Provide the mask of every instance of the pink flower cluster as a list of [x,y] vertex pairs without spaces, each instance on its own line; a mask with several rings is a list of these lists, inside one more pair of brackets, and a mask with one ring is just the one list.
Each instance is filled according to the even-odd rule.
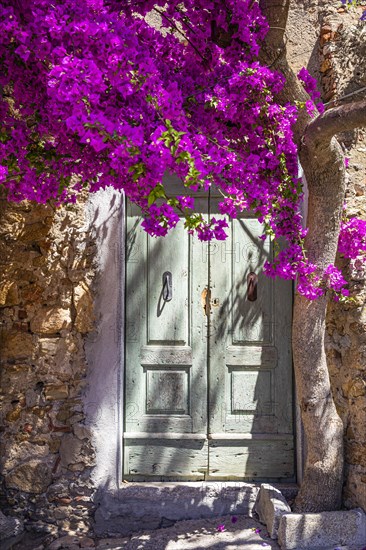
[[[321,115],[325,110],[324,105],[321,101],[318,101],[321,95],[317,90],[317,82],[304,67],[299,71],[297,76],[302,82],[306,91],[311,97],[312,101],[308,100],[305,105],[306,109],[311,117],[315,114],[315,106]],[[316,100],[318,102],[315,104]]]
[[[258,62],[259,48],[269,27],[256,2],[249,0],[138,0],[122,3],[117,0],[2,0],[0,7],[0,88],[3,92],[0,101],[0,182],[7,187],[10,200],[71,202],[85,188],[92,192],[108,186],[124,190],[129,199],[141,207],[145,217],[143,226],[150,235],[163,236],[183,217],[188,231],[205,240],[226,238],[227,219],[218,216],[207,222],[195,208],[192,192],[217,188],[223,197],[219,206],[221,215],[235,217],[238,211],[249,209],[264,223],[265,232],[275,238],[284,237],[288,246],[267,268],[268,275],[300,279],[299,291],[310,297],[320,288],[314,274],[315,267],[308,264],[303,253],[303,230],[299,207],[302,196],[301,182],[297,179],[297,153],[292,130],[297,114],[296,106],[276,104],[275,97],[284,84],[284,77]],[[165,172],[175,173],[183,183],[176,197],[169,196],[162,182]],[[303,70],[300,75],[311,95],[316,96],[313,82]],[[328,273],[320,279],[332,284]]]
[[366,221],[358,218],[351,218],[347,221],[342,223],[339,239],[338,249],[341,254],[348,258],[355,259],[363,253],[364,257],[366,250]]

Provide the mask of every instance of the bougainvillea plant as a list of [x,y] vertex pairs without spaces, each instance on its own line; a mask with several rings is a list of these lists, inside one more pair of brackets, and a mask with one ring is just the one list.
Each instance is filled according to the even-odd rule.
[[[258,58],[261,41],[269,29],[256,0],[132,0],[123,2],[112,0],[2,0],[0,8],[0,44],[1,74],[0,181],[7,188],[9,200],[54,201],[58,204],[72,202],[84,188],[92,192],[108,186],[123,190],[128,198],[142,208],[145,231],[154,236],[165,235],[183,216],[186,229],[203,240],[224,239],[228,219],[249,208],[264,225],[264,236],[286,239],[287,247],[265,268],[268,275],[298,280],[298,291],[309,298],[316,298],[330,288],[340,295],[347,295],[346,283],[337,269],[330,265],[323,274],[307,260],[303,245],[305,234],[299,207],[302,197],[302,183],[298,176],[297,150],[293,140],[292,126],[296,119],[299,105],[276,103],[275,96],[284,84],[283,76],[260,64]],[[343,254],[353,257],[366,249],[366,222],[352,220],[342,226],[341,240]],[[212,188],[223,197],[219,206],[221,215],[207,221],[195,208],[194,193]],[[162,183],[164,173],[175,173],[181,180],[181,191],[172,197]],[[299,76],[321,110],[314,85],[305,70]],[[311,101],[304,105],[315,117],[318,113]],[[352,238],[357,224],[358,242]]]

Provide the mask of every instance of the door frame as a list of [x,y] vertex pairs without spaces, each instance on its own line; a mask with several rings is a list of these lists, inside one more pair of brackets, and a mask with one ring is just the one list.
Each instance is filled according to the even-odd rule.
[[[125,393],[125,373],[126,363],[125,359],[126,341],[126,294],[127,290],[126,285],[126,274],[127,262],[126,258],[127,238],[127,212],[126,205],[127,199],[124,197],[124,216],[121,216],[121,225],[120,229],[122,254],[123,262],[120,267],[121,269],[121,294],[120,298],[121,308],[121,332],[120,353],[121,359],[119,379],[119,383],[118,424],[118,457],[117,461],[118,467],[117,480],[117,486],[121,487],[125,486],[123,478],[124,464],[124,437]],[[305,456],[305,447],[304,432],[301,420],[300,411],[296,396],[295,386],[296,382],[294,372],[292,367],[293,383],[293,423],[295,451],[294,452],[295,482],[301,483],[303,475]],[[170,482],[158,481],[137,481],[133,484],[139,483],[146,485],[160,483],[196,483],[193,481]],[[224,481],[208,481],[200,481],[200,483],[228,483]],[[293,303],[293,286],[292,288],[292,305]]]
[[[101,534],[111,533],[126,536],[141,526],[141,519],[138,515],[142,494],[146,505],[146,513],[151,512],[150,528],[154,529],[160,526],[166,515],[166,507],[161,504],[171,497],[174,502],[174,519],[191,519],[204,512],[204,517],[217,517],[218,513],[232,513],[232,502],[241,502],[235,513],[249,515],[259,486],[255,483],[218,481],[184,482],[136,482],[127,484],[123,482],[123,425],[125,356],[124,352],[125,308],[125,225],[126,221],[124,193],[111,188],[107,188],[89,196],[86,208],[86,230],[92,234],[97,253],[95,257],[98,275],[93,284],[94,298],[95,330],[85,337],[85,353],[88,366],[85,390],[83,396],[83,409],[85,416],[85,425],[91,430],[95,461],[90,473],[90,480],[97,491],[98,508],[94,517],[96,532]],[[304,447],[301,424],[297,406],[295,429],[296,443],[297,481],[301,482]],[[284,495],[293,498],[296,493],[296,484],[279,486]],[[186,509],[182,504],[189,498],[195,498],[196,507]]]

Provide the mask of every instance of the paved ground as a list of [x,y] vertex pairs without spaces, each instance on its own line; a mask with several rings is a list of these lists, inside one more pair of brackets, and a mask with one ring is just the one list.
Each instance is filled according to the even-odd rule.
[[[236,521],[232,523],[232,516],[227,516],[216,519],[208,519],[181,521],[171,527],[152,531],[141,532],[140,534],[124,538],[112,538],[96,539],[87,537],[67,535],[55,540],[49,539],[47,543],[44,536],[26,533],[22,540],[7,544],[0,543],[0,550],[137,550],[203,550],[207,549],[216,550],[281,550],[277,542],[270,539],[264,526],[251,518],[238,516]],[[340,546],[330,546],[322,550],[361,550],[362,547]],[[366,550],[364,546],[362,550]]]
[[217,519],[208,519],[181,521],[170,527],[153,531],[148,531],[125,538],[92,539],[87,537],[65,536],[51,542],[46,543],[39,538],[26,537],[20,542],[10,547],[14,550],[77,550],[82,548],[86,550],[202,550],[206,549],[217,550],[261,550],[280,549],[276,542],[270,539],[265,527],[251,518],[237,515],[237,519],[233,524],[231,516],[225,516]]
[[[232,523],[230,515],[218,519],[179,521],[172,527],[151,532],[118,541],[102,540],[97,543],[98,550],[120,549],[137,550],[199,550],[203,549],[220,550],[234,550],[238,549],[249,550],[279,549],[278,544],[270,539],[265,527],[254,520],[250,518],[239,516],[236,522]],[[220,531],[218,527],[225,530]]]

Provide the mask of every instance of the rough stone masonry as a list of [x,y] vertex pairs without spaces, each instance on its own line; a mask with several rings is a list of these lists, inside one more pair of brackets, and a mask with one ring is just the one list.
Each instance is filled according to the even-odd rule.
[[[92,482],[92,469],[104,458],[94,452],[95,434],[91,434],[86,397],[86,377],[89,369],[85,354],[85,340],[97,331],[101,320],[93,308],[97,294],[103,296],[103,286],[112,284],[101,277],[92,222],[89,226],[85,214],[85,202],[62,208],[27,203],[9,204],[3,195],[0,200],[0,322],[1,406],[0,429],[1,508],[5,514],[19,518],[39,533],[62,534],[90,534],[95,506],[93,498],[96,488]],[[345,427],[346,465],[344,493],[344,505],[350,508],[360,506],[366,509],[366,298],[365,272],[355,267],[351,268],[339,259],[350,280],[350,287],[354,302],[348,305],[333,304],[329,307],[327,349],[335,399]],[[326,102],[336,100],[365,87],[365,29],[350,12],[337,10],[337,2],[315,2],[303,0],[295,3],[291,13],[288,34],[289,56],[296,71],[305,65],[317,76]],[[366,216],[365,180],[366,131],[356,131],[339,137],[350,160],[348,192],[346,199],[348,214]]]
[[12,515],[26,519],[37,530],[48,532],[89,531],[93,504],[91,498],[93,491],[90,482],[90,469],[94,460],[89,430],[84,426],[85,414],[83,401],[86,367],[83,338],[94,328],[92,285],[95,275],[95,249],[85,224],[84,204],[61,209],[27,203],[9,204],[3,197],[0,203],[1,227],[0,232],[1,284],[0,297],[1,319],[1,480],[2,485],[1,508]]

